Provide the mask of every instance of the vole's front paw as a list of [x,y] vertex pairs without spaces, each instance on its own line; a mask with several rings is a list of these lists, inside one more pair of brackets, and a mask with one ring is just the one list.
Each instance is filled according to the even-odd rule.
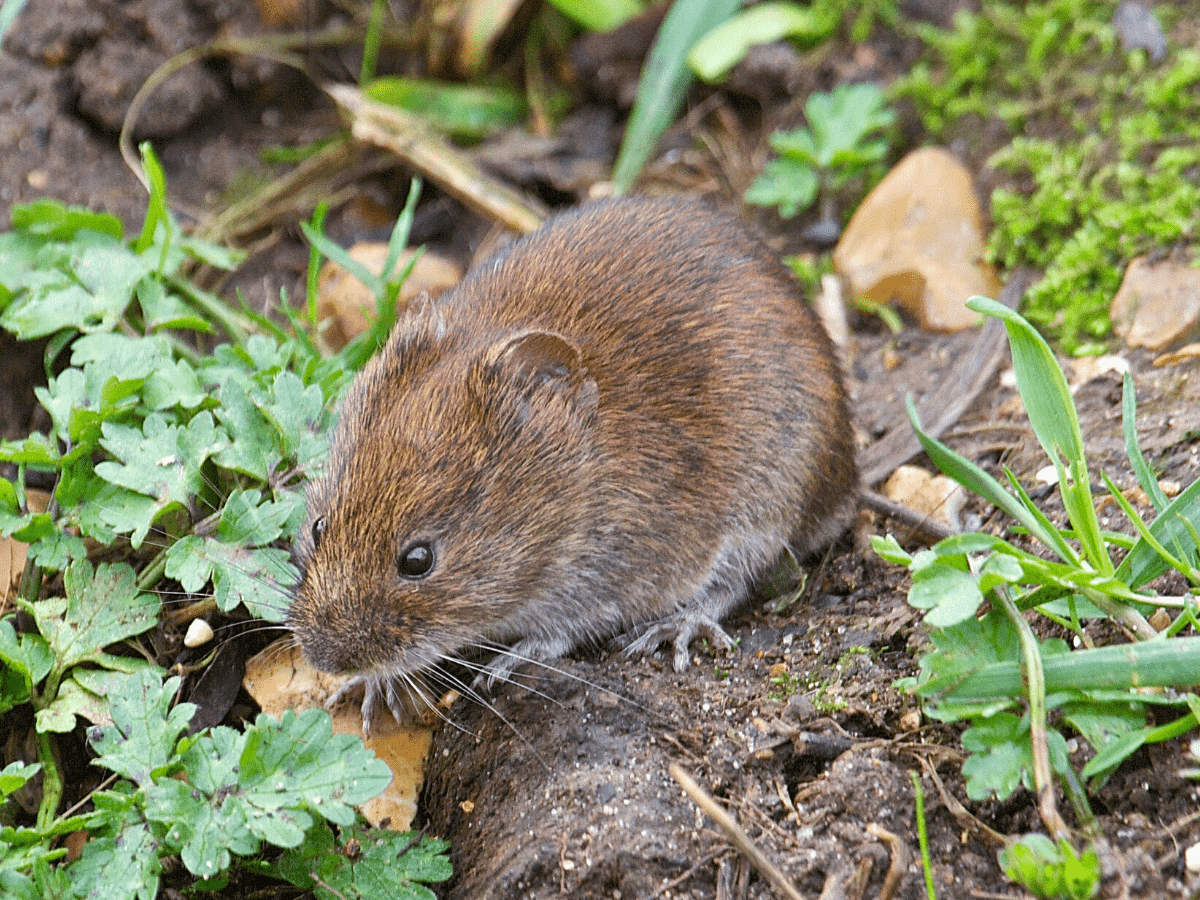
[[386,705],[398,724],[402,725],[416,722],[420,719],[412,694],[399,679],[378,675],[358,675],[351,678],[329,697],[324,705],[329,711],[347,699],[356,699],[361,694],[362,731],[365,737],[370,736],[382,713],[382,705]]
[[616,639],[617,644],[628,656],[653,652],[661,643],[670,642],[674,647],[673,664],[674,671],[680,673],[686,670],[689,664],[689,645],[694,638],[707,638],[718,651],[726,651],[734,647],[734,642],[716,620],[702,612],[691,610],[682,610],[649,625],[644,632],[638,633],[632,629]]
[[571,641],[565,638],[554,640],[526,638],[506,649],[499,650],[496,656],[479,673],[471,685],[474,690],[492,692],[497,682],[508,682],[518,680],[513,677],[517,668],[526,663],[541,664],[540,668],[553,668],[544,664],[560,658],[572,649],[573,645]]

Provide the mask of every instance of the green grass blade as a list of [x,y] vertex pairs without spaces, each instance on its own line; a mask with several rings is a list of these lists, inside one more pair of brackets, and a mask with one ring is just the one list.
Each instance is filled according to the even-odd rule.
[[990,475],[979,466],[923,432],[911,396],[907,401],[908,414],[913,428],[925,452],[942,472],[1002,510],[1027,529],[1030,534],[1053,550],[1067,562],[1078,564],[1078,556],[1062,537],[1039,512],[1024,505],[1009,493]]
[[561,13],[589,31],[603,32],[611,30],[641,12],[641,5],[633,0],[603,0],[599,3],[594,0],[550,0],[550,4]]
[[[1185,688],[1195,685],[1200,671],[1200,636],[1147,641],[1044,656],[1043,665],[1047,691],[1117,689],[1131,687],[1170,687]],[[950,688],[941,699],[957,702],[978,701],[1018,696],[1024,691],[1020,664],[1014,660],[983,665]]]
[[704,81],[711,82],[719,80],[735,65],[744,58],[749,48],[756,45],[771,43],[788,37],[810,43],[819,42],[829,36],[837,25],[837,18],[827,5],[804,7],[792,2],[765,2],[747,9],[729,18],[705,34],[692,48],[687,57],[688,66]]
[[[1149,531],[1161,545],[1175,547],[1194,547],[1190,532],[1200,525],[1200,479],[1197,479],[1172,500],[1149,527]],[[1140,538],[1115,572],[1115,577],[1136,588],[1152,580],[1165,572],[1169,565],[1146,540]],[[1195,550],[1191,550],[1185,555],[1195,560]]]
[[1113,566],[1102,537],[1100,524],[1093,504],[1082,437],[1078,419],[1066,379],[1049,346],[1037,331],[1020,314],[987,297],[974,296],[967,301],[968,308],[1001,319],[1007,331],[1018,389],[1036,436],[1050,459],[1060,470],[1060,489],[1066,510],[1078,536],[1086,558],[1099,570],[1111,574]]
[[614,193],[620,195],[628,192],[665,131],[670,126],[689,88],[692,77],[686,65],[687,54],[697,40],[736,11],[740,0],[675,0],[665,18],[641,72],[634,105],[614,169],[613,180]]
[[1123,374],[1122,422],[1127,454],[1139,484],[1160,514],[1168,504],[1168,501],[1141,450],[1138,444],[1136,428],[1136,396],[1131,374],[1127,371]]

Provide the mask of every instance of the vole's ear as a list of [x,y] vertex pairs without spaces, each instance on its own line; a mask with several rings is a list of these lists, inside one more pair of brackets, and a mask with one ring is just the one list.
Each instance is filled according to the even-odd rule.
[[598,387],[583,363],[582,354],[576,345],[559,335],[550,332],[532,331],[507,338],[493,346],[485,357],[489,360],[487,370],[495,388],[505,384],[518,390],[528,405],[549,401],[565,401],[578,413],[590,419],[598,404]]

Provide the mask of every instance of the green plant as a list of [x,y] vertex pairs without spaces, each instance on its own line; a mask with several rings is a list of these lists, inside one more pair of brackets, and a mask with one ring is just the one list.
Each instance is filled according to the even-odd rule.
[[862,176],[886,156],[888,145],[885,139],[868,140],[872,135],[891,126],[895,113],[883,107],[883,92],[873,84],[840,85],[831,93],[816,93],[810,96],[805,107],[808,125],[789,132],[777,132],[770,137],[770,144],[781,156],[770,162],[746,193],[746,201],[757,205],[776,206],[781,216],[788,218],[809,207],[820,196],[829,196],[853,178]]
[[727,19],[739,6],[738,0],[674,0],[660,28],[641,72],[634,103],[614,167],[613,184],[616,195],[627,193],[679,109],[691,83],[691,76],[686,65],[687,51],[710,29]]
[[1060,840],[1056,843],[1042,834],[1028,834],[1004,847],[999,854],[1000,863],[1006,875],[1038,898],[1062,898],[1066,900],[1088,900],[1099,892],[1101,875],[1099,859],[1095,851],[1090,848],[1078,854],[1068,841]]
[[[1044,339],[1020,315],[993,301],[976,297],[967,304],[974,310],[1001,318],[1008,332],[1018,387],[1037,438],[1055,465],[1070,529],[1057,529],[1009,472],[1009,491],[974,463],[924,434],[910,402],[910,419],[927,454],[940,469],[1011,516],[1024,534],[1057,557],[1050,560],[992,534],[962,534],[910,556],[891,538],[873,538],[873,547],[884,559],[908,566],[913,578],[908,603],[925,611],[932,647],[920,658],[920,675],[902,683],[919,698],[926,714],[939,721],[969,721],[962,743],[971,755],[962,768],[970,798],[1007,798],[1020,784],[1036,791],[1047,828],[1057,843],[1068,833],[1053,804],[1054,782],[1060,783],[1085,827],[1092,818],[1080,778],[1100,781],[1142,744],[1176,737],[1197,727],[1200,696],[1154,691],[1155,687],[1193,688],[1200,665],[1200,637],[1178,636],[1183,629],[1197,629],[1199,480],[1168,502],[1136,443],[1133,383],[1126,375],[1123,415],[1128,455],[1140,485],[1153,502],[1158,515],[1148,526],[1107,477],[1102,480],[1137,532],[1136,540],[1100,529],[1077,417],[1064,376]],[[1094,647],[1084,622],[1107,615],[1138,640],[1129,646]],[[1192,586],[1189,597],[1158,597],[1145,587],[1170,567],[1181,573]],[[1072,650],[1063,639],[1038,640],[1024,614],[1032,609],[1074,636],[1083,649]],[[1094,755],[1078,774],[1072,769],[1062,728],[1075,729],[1093,749]],[[1152,607],[1175,608],[1179,615],[1159,634],[1143,616]],[[1165,725],[1147,726],[1148,710],[1156,706],[1162,714],[1182,706],[1182,715]],[[1113,550],[1126,551],[1120,563],[1113,562]],[[980,618],[985,600],[992,608]]]
[[1024,315],[1072,353],[1094,352],[1111,331],[1108,310],[1126,264],[1134,256],[1168,246],[1195,247],[1200,229],[1200,184],[1196,177],[1200,131],[1200,52],[1185,46],[1154,67],[1149,65],[1143,51],[1120,53],[1111,24],[1112,5],[1091,0],[1054,0],[1044,3],[990,2],[979,13],[959,12],[951,30],[917,27],[928,48],[921,63],[892,86],[892,97],[912,99],[932,136],[975,136],[989,131],[975,126],[979,119],[1000,123],[1011,139],[988,160],[1000,181],[990,199],[994,227],[988,243],[988,259],[1008,269],[1030,265],[1046,275],[1025,297]]
[[[163,681],[160,672],[144,669],[121,680],[120,691],[111,697],[112,725],[92,728],[88,740],[97,755],[93,763],[120,776],[109,788],[92,794],[93,812],[59,819],[40,828],[8,828],[0,837],[11,851],[0,861],[0,884],[9,896],[23,900],[59,893],[84,898],[152,898],[157,895],[164,857],[177,855],[189,872],[211,889],[225,883],[233,857],[259,854],[263,843],[292,850],[276,868],[281,876],[307,887],[291,857],[310,857],[333,842],[328,820],[349,832],[356,824],[353,806],[378,794],[392,778],[388,767],[351,735],[331,735],[329,716],[318,710],[286,714],[281,721],[263,714],[242,733],[221,726],[191,737],[184,734],[196,707],[172,703],[181,682],[177,677]],[[401,856],[394,878],[410,881],[442,881],[450,874],[441,843],[425,840],[411,864]],[[49,849],[45,838],[82,828],[92,836],[77,861],[55,870],[46,865],[64,852]],[[408,845],[413,835],[363,834],[361,839]],[[36,767],[4,772],[17,787]],[[433,897],[426,889],[408,896]],[[422,858],[434,854],[435,867]]]
[[919,774],[911,770],[910,775],[914,791],[915,817],[925,890],[928,900],[936,900],[936,894],[924,802],[924,793]]
[[789,2],[765,2],[739,12],[716,26],[695,43],[687,55],[688,66],[703,80],[713,82],[722,78],[743,58],[750,47],[787,38],[815,43],[828,38],[836,26],[841,13],[828,3],[805,7]]
[[[0,324],[21,339],[45,338],[48,384],[35,392],[50,421],[49,433],[0,443],[0,461],[15,466],[16,479],[0,478],[0,533],[31,544],[16,602],[37,629],[20,631],[13,616],[0,617],[0,712],[29,706],[39,761],[0,772],[0,788],[6,798],[37,772],[43,781],[35,825],[0,829],[0,892],[17,896],[114,896],[113,873],[123,866],[136,873],[137,896],[153,897],[162,856],[178,853],[189,871],[203,879],[223,877],[232,857],[256,853],[262,840],[282,848],[313,841],[325,818],[347,829],[354,824],[349,805],[367,799],[387,784],[387,769],[353,738],[330,738],[328,716],[320,710],[276,722],[262,717],[242,734],[223,728],[180,738],[192,714],[188,704],[172,706],[179,679],[164,682],[152,649],[138,639],[161,622],[161,595],[179,597],[199,614],[245,606],[254,617],[282,620],[284,590],[295,576],[286,549],[303,520],[302,483],[323,463],[332,408],[342,389],[391,327],[402,271],[372,279],[382,315],[370,330],[334,357],[322,358],[313,340],[315,312],[288,331],[249,311],[235,311],[186,280],[183,268],[194,259],[228,268],[232,255],[181,233],[167,212],[162,171],[147,146],[142,151],[152,190],[145,227],[127,243],[117,219],[46,200],[12,209],[13,230],[0,235]],[[93,812],[63,818],[60,736],[76,729],[77,716],[105,726],[89,735],[98,764],[122,776],[112,789],[92,795]],[[50,867],[62,854],[54,842],[75,829],[92,837],[78,862]],[[46,512],[29,508],[27,482],[34,472],[54,482]],[[219,327],[231,340],[205,355],[184,339],[183,331],[210,333]],[[398,258],[416,200],[416,185],[391,243]],[[331,254],[347,254],[316,235]]]

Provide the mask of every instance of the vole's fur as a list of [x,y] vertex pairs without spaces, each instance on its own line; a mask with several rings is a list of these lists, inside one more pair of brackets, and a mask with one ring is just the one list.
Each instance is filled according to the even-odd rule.
[[[302,575],[288,619],[311,662],[325,671],[354,671],[375,679],[414,672],[467,645],[514,642],[518,656],[550,660],[585,642],[668,617],[672,626],[652,632],[643,645],[676,636],[676,666],[687,665],[687,641],[699,631],[724,639],[716,623],[745,597],[753,580],[789,546],[808,553],[837,536],[854,509],[857,479],[847,401],[832,345],[787,270],[741,224],[696,202],[634,199],[600,202],[560,215],[478,268],[439,301],[413,301],[389,340],[352,385],[342,406],[327,469],[308,491],[308,523],[295,551]],[[430,544],[436,562],[423,578],[401,576],[397,556],[419,541]]]

